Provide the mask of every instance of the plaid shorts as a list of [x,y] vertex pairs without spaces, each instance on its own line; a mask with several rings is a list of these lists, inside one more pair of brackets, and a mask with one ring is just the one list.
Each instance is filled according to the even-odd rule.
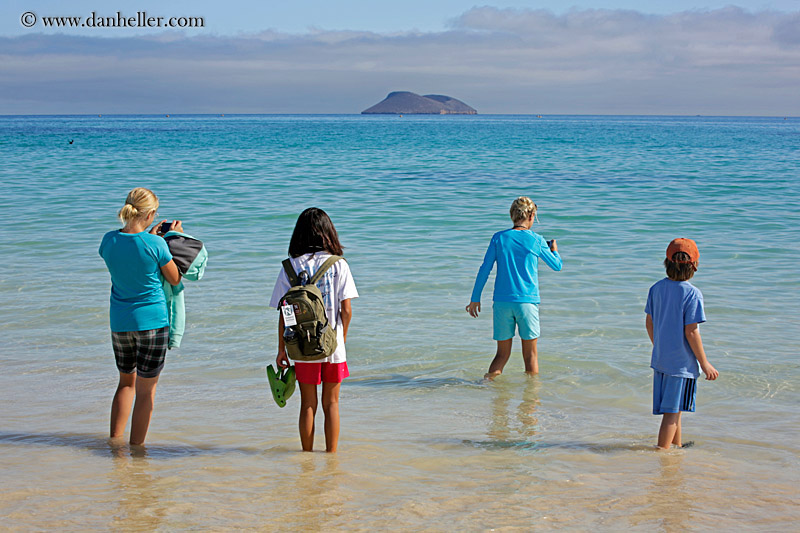
[[112,332],[112,344],[116,360],[117,367],[121,373],[129,374],[136,371],[138,376],[145,378],[157,377],[163,368],[169,341],[169,326],[157,329],[140,331],[118,332]]

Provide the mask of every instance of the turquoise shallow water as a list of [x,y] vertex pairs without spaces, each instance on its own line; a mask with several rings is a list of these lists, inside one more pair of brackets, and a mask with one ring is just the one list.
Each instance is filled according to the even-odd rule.
[[[344,529],[631,528],[640,530],[725,527],[789,529],[800,517],[797,507],[799,299],[800,120],[777,118],[511,116],[429,117],[311,116],[172,116],[0,117],[0,298],[0,400],[6,408],[0,415],[0,507],[9,528],[137,529],[181,529],[264,528],[276,512],[295,527]],[[107,326],[109,278],[96,249],[104,232],[117,226],[116,212],[133,186],[149,186],[160,196],[162,217],[183,219],[186,230],[205,241],[211,255],[205,279],[187,286],[188,326],[182,349],[170,352],[144,457],[113,449],[104,441],[109,405],[116,378]],[[359,289],[347,350],[352,376],[343,386],[341,452],[335,457],[297,454],[296,399],[281,411],[269,399],[262,367],[275,358],[277,312],[265,308],[298,212],[311,204],[324,208],[335,221]],[[664,275],[661,262],[666,244],[675,236],[692,236],[701,248],[701,267],[693,282],[704,292],[708,322],[701,327],[706,351],[722,378],[699,384],[698,413],[686,416],[683,435],[697,446],[668,454],[651,453],[659,419],[649,414],[651,375],[643,308],[648,287]],[[501,380],[488,384],[479,381],[491,358],[491,281],[484,291],[484,315],[473,321],[463,311],[490,234],[509,225],[507,206],[519,194],[530,195],[540,207],[537,232],[558,240],[564,271],[540,270],[542,302],[541,377],[528,381],[516,353]],[[290,487],[280,498],[273,492],[276,474]]]

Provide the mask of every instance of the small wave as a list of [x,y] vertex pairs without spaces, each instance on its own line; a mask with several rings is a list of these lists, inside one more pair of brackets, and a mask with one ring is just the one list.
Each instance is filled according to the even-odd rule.
[[87,450],[98,455],[119,456],[129,454],[134,457],[162,458],[187,457],[209,455],[222,455],[232,453],[251,455],[256,455],[264,453],[263,449],[217,446],[167,445],[150,445],[131,447],[122,442],[115,442],[110,439],[94,435],[82,434],[38,433],[0,433],[0,444],[14,444],[40,446],[69,447]]
[[348,380],[348,386],[383,387],[397,387],[409,389],[435,389],[454,386],[461,386],[481,387],[485,386],[484,380],[468,380],[459,378],[447,377],[438,378],[434,377],[409,376],[399,375],[391,375],[387,376],[368,378],[360,378]]
[[588,442],[575,441],[553,442],[539,442],[521,439],[522,440],[482,440],[462,439],[459,443],[477,448],[490,449],[509,449],[529,450],[534,451],[553,448],[573,450],[583,450],[601,454],[628,451],[654,451],[654,446],[650,445],[631,443],[613,443],[603,444]]

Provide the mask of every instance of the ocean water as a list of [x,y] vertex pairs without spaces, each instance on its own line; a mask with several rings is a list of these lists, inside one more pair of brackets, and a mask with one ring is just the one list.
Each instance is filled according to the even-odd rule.
[[[800,315],[800,119],[790,118],[555,116],[172,116],[0,116],[0,406],[0,513],[3,530],[197,530],[608,530],[793,530],[800,520],[798,463]],[[106,441],[110,402],[117,380],[107,323],[110,278],[96,249],[104,232],[117,227],[116,213],[134,186],[147,186],[159,195],[161,217],[183,219],[186,231],[205,241],[211,257],[203,281],[187,284],[187,329],[181,349],[168,353],[145,451],[112,446]],[[266,307],[298,213],[309,205],[324,208],[335,222],[361,296],[355,302],[347,349],[351,376],[342,386],[340,453],[300,453],[297,426],[298,397],[282,410],[271,399],[263,370],[276,354],[277,312]],[[664,275],[661,263],[667,242],[678,235],[696,239],[702,256],[694,282],[704,293],[708,322],[700,326],[707,355],[722,375],[698,386],[697,413],[684,415],[683,434],[694,447],[662,453],[652,451],[660,419],[650,414],[652,375],[643,309],[648,287]],[[483,293],[483,314],[474,320],[465,313],[475,275],[492,233],[509,226],[508,207],[522,193],[540,206],[535,230],[558,243],[565,267],[556,273],[541,265],[540,376],[525,376],[517,342],[505,375],[491,383],[481,381],[496,347],[491,338],[491,279]],[[319,410],[317,448],[325,449]]]

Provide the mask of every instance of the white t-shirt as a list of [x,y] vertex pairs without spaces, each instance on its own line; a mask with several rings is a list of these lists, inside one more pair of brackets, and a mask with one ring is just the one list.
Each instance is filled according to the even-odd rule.
[[[343,329],[339,312],[342,300],[357,298],[358,294],[349,266],[345,260],[340,260],[327,270],[317,285],[322,294],[328,320],[333,325],[337,333],[337,347],[334,353],[327,358],[312,362],[321,362],[340,363],[346,361],[346,354]],[[318,252],[313,254],[309,253],[299,257],[290,259],[293,267],[298,274],[304,270],[308,272],[310,279],[331,254],[324,252]],[[273,290],[269,305],[277,309],[281,298],[291,287],[286,271],[281,268]],[[302,361],[295,361],[295,363],[302,363]]]

